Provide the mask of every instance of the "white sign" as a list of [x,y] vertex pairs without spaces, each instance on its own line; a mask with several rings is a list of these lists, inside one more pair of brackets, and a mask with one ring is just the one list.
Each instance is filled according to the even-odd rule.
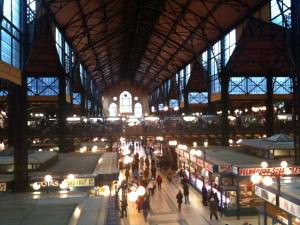
[[255,194],[268,202],[274,205],[276,205],[276,194],[275,194],[260,187],[256,186],[255,187]]
[[196,156],[191,155],[190,157],[190,161],[196,163]]
[[6,183],[0,183],[0,192],[6,192]]
[[185,154],[183,154],[186,159],[189,159],[189,153],[185,152],[183,153]]
[[279,207],[284,210],[293,215],[299,218],[300,216],[300,206],[290,201],[289,201],[282,197],[279,197]]
[[77,178],[73,180],[68,180],[67,178],[66,182],[67,182],[69,187],[80,187],[95,186],[95,179],[93,178]]

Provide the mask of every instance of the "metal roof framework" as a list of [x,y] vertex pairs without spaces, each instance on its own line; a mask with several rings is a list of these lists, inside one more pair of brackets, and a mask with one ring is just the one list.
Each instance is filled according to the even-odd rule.
[[106,0],[99,1],[93,0],[42,0],[43,6],[53,16],[54,20],[71,43],[78,56],[98,85],[103,89],[107,88],[124,79],[137,83],[145,87],[151,92],[166,80],[171,78],[176,72],[232,29],[269,1],[265,0],[226,0],[212,0],[208,1],[200,0]]

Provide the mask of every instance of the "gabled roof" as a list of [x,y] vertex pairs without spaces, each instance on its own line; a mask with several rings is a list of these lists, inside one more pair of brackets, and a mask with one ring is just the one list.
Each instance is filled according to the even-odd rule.
[[64,70],[60,62],[58,54],[56,48],[54,37],[52,32],[51,25],[50,21],[47,15],[42,15],[37,21],[35,25],[35,35],[33,43],[30,50],[29,55],[26,66],[26,72],[30,75],[58,76],[59,75],[65,74]]
[[290,136],[283,134],[279,134],[263,139],[243,139],[240,144],[244,146],[246,146],[261,149],[269,150],[274,149],[287,150],[294,149],[294,143],[293,138],[290,137]]
[[185,91],[192,92],[206,92],[207,90],[207,73],[201,65],[196,61],[195,60],[192,66],[191,73],[189,80],[185,89]]
[[179,97],[177,88],[176,81],[177,80],[173,79],[171,81],[170,89],[168,95],[168,99],[178,99]]
[[56,24],[62,30],[89,73],[99,86],[107,89],[125,78],[137,82],[151,92],[157,87],[170,78],[181,68],[219,39],[227,32],[242,22],[259,9],[270,1],[266,0],[220,1],[172,0],[150,0],[146,1],[128,0],[111,0],[107,1],[85,0],[68,1],[56,0],[45,0],[40,3],[53,17]]
[[226,66],[225,71],[231,76],[238,76],[242,75],[246,76],[267,75],[277,76],[284,75],[291,75],[293,72],[291,64],[289,60],[288,49],[286,45],[285,34],[286,32],[284,28],[272,23],[265,22],[251,17],[247,23],[237,44],[235,49],[230,58]]
[[293,138],[285,134],[278,134],[274,135],[265,139],[266,141],[279,142],[293,142]]

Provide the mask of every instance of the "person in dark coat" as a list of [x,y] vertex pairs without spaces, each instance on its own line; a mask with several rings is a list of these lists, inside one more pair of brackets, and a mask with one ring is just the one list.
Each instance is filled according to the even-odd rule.
[[128,206],[126,198],[124,198],[121,202],[121,218],[125,217],[124,216],[124,214],[126,218],[127,216],[127,206]]
[[179,190],[178,194],[176,196],[178,207],[179,212],[181,212],[181,207],[183,200],[183,195],[181,191]]
[[148,214],[150,209],[150,205],[149,200],[147,197],[142,203],[141,207],[143,211],[144,220],[147,221]]
[[213,198],[216,203],[217,207],[219,204],[219,200],[218,196],[216,192],[213,192],[212,195]]
[[204,206],[205,206],[209,205],[207,203],[207,198],[208,192],[204,184],[201,191],[202,193],[202,201]]
[[212,218],[214,215],[217,221],[218,219],[217,209],[218,207],[214,199],[215,198],[210,198],[209,202],[210,216],[210,220],[212,220]]
[[130,174],[129,170],[130,169],[126,168],[125,175],[127,183],[128,181]]
[[185,204],[189,204],[189,187],[187,183],[184,183],[183,187],[183,191],[185,202]]
[[156,177],[156,168],[157,167],[153,166],[151,168],[151,177],[154,178]]

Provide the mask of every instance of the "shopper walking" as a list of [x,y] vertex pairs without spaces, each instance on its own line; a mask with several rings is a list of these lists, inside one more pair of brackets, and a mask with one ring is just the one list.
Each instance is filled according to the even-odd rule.
[[207,198],[208,192],[204,184],[201,191],[202,193],[202,201],[204,206],[205,206],[209,205],[207,203]]
[[189,204],[189,187],[187,183],[184,183],[183,187],[183,191],[185,202],[185,204]]
[[127,206],[128,206],[126,198],[124,198],[123,200],[122,198],[121,205],[121,218],[125,217],[124,216],[124,214],[126,218],[127,216]]
[[149,198],[147,196],[144,201],[142,203],[141,207],[143,211],[144,220],[147,221],[147,219],[150,208]]
[[183,200],[183,195],[180,189],[178,193],[176,196],[178,207],[179,212],[181,212],[181,207]]
[[136,207],[139,214],[140,212],[143,201],[143,197],[139,196],[136,201]]
[[128,182],[129,177],[130,175],[129,168],[127,166],[125,173],[126,181]]
[[217,209],[217,205],[214,199],[215,198],[210,198],[209,202],[210,216],[210,220],[212,220],[212,217],[215,216],[216,220],[218,220]]
[[157,184],[158,186],[158,190],[161,190],[162,178],[159,174],[156,179]]
[[156,167],[155,166],[151,166],[151,177],[154,178],[156,177]]

